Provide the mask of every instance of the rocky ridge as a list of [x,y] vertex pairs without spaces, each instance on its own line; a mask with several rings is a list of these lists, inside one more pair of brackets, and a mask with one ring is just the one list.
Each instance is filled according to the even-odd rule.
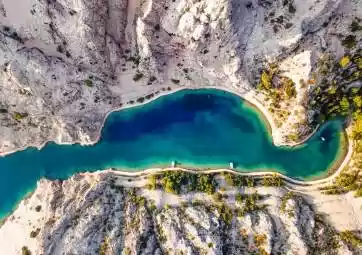
[[[356,249],[351,250],[342,242],[337,233],[301,194],[290,192],[287,188],[274,186],[265,187],[267,183],[263,181],[264,187],[248,182],[248,186],[230,186],[231,175],[218,174],[211,176],[217,186],[213,194],[195,191],[189,192],[182,188],[180,194],[170,193],[164,180],[157,177],[161,186],[152,187],[154,177],[144,176],[132,177],[107,171],[91,174],[78,174],[66,181],[55,181],[41,180],[35,192],[21,203],[14,213],[8,217],[0,228],[0,245],[7,254],[19,254],[23,249],[35,254],[359,254]],[[267,185],[276,185],[278,181],[272,181]]]
[[[112,110],[142,102],[162,93],[181,88],[197,88],[211,86],[230,89],[248,99],[257,101],[271,113],[277,124],[273,134],[276,145],[291,142],[290,135],[298,132],[302,138],[314,129],[309,124],[314,113],[303,105],[307,90],[299,85],[301,80],[307,81],[315,68],[317,60],[322,53],[328,52],[340,58],[345,53],[338,39],[339,34],[343,34],[354,18],[361,16],[361,1],[355,0],[292,1],[210,0],[190,1],[140,0],[136,1],[118,0],[84,0],[80,1],[64,0],[27,0],[20,6],[11,0],[0,0],[0,98],[0,149],[2,154],[30,146],[40,146],[48,140],[64,143],[79,143],[88,144],[96,141],[105,116]],[[281,110],[275,115],[265,93],[256,89],[263,71],[272,63],[279,63],[283,77],[294,81],[297,97],[280,105]]]

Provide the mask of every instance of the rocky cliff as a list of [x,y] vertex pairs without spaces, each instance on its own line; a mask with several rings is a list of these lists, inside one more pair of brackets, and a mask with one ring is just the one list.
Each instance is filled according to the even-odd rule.
[[[214,86],[230,89],[248,98],[255,98],[271,112],[276,123],[275,143],[286,143],[296,131],[303,137],[313,129],[308,125],[314,113],[303,105],[307,91],[299,82],[309,80],[320,56],[326,52],[340,58],[345,52],[340,40],[348,33],[350,24],[361,15],[361,0],[280,0],[276,1],[260,0],[207,0],[191,1],[139,0],[135,1],[119,0],[27,0],[20,3],[12,0],[0,0],[0,126],[0,148],[2,154],[29,146],[40,146],[46,141],[51,140],[61,143],[79,142],[85,144],[95,142],[105,117],[109,111],[149,99],[160,93],[180,88]],[[263,72],[276,62],[280,75],[273,78],[272,82],[279,85],[281,81],[292,81],[294,88],[289,90],[294,99],[282,101],[277,110],[264,92],[256,89]]]
[[250,179],[243,179],[226,174],[203,175],[183,174],[177,172],[155,175],[133,177],[106,171],[93,174],[79,174],[65,181],[55,181],[41,180],[35,192],[22,202],[12,215],[8,217],[0,228],[0,246],[3,254],[19,254],[25,250],[25,254],[205,254],[358,254],[358,250],[343,243],[337,231],[314,208],[302,195],[282,186],[281,180],[257,181]]

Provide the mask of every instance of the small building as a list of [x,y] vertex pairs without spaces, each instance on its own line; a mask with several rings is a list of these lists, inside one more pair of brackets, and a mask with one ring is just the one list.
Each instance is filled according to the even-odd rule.
[[235,163],[231,162],[229,164],[230,169],[234,169],[234,164]]

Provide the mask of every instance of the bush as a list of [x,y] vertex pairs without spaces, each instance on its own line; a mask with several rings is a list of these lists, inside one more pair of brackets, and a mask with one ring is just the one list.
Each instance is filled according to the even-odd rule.
[[284,89],[286,94],[288,98],[288,99],[295,98],[297,94],[297,92],[295,88],[295,84],[291,79],[287,78],[285,78],[284,81]]
[[150,175],[148,178],[148,182],[147,187],[148,189],[155,190],[157,187],[157,176],[155,175]]
[[270,75],[267,71],[263,71],[261,77],[261,88],[267,89],[268,91],[268,89],[272,88],[272,75]]
[[38,233],[39,235],[40,229],[41,228],[37,228],[35,231],[31,231],[30,234],[30,238],[34,238],[37,237]]
[[350,62],[350,58],[349,56],[345,56],[342,58],[341,59],[339,63],[342,68],[345,68],[350,64],[351,60]]
[[176,79],[171,79],[172,82],[177,85],[180,83],[180,80]]
[[224,224],[230,225],[232,221],[233,215],[232,209],[227,206],[228,205],[222,204],[218,209],[218,210],[220,214],[221,219],[226,223]]
[[42,206],[41,205],[37,205],[35,208],[36,213],[37,212],[40,212],[42,208]]
[[136,82],[143,78],[144,75],[142,73],[138,72],[134,75],[133,80],[134,81]]
[[340,232],[340,237],[342,240],[343,241],[354,248],[358,248],[362,246],[362,240],[359,238],[352,232],[348,230]]
[[27,117],[28,115],[28,113],[26,113],[14,112],[13,114],[13,118],[18,121],[20,121],[22,119]]
[[354,35],[349,35],[343,40],[342,41],[342,45],[347,48],[350,49],[354,48],[355,47],[357,43],[356,40],[356,36]]
[[21,251],[22,255],[31,255],[32,254],[30,250],[29,250],[27,246],[23,246]]
[[281,177],[275,174],[274,175],[270,177],[266,176],[263,178],[263,182],[261,183],[265,186],[274,187],[280,187],[284,186],[284,183]]
[[88,87],[93,87],[93,81],[89,79],[88,79],[86,80],[85,81],[85,85]]

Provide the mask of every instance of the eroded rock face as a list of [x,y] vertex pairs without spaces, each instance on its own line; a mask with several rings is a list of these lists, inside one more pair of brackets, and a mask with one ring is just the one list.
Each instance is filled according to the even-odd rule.
[[[119,0],[99,0],[85,1],[59,0],[43,1],[31,0],[23,1],[21,6],[11,0],[1,0],[0,7],[0,116],[1,121],[0,144],[1,154],[31,145],[39,146],[48,140],[64,143],[79,142],[85,144],[95,142],[106,113],[119,107],[132,104],[140,97],[176,88],[215,86],[232,89],[242,95],[248,93],[269,107],[262,94],[256,92],[255,87],[258,83],[261,72],[268,62],[284,63],[283,71],[297,84],[300,78],[307,79],[315,63],[315,58],[328,48],[330,52],[341,54],[341,49],[335,47],[333,31],[343,31],[351,19],[361,10],[359,1],[326,0],[264,1],[211,0],[191,1],[139,0],[135,1]],[[301,105],[306,90],[298,90],[298,99],[292,102],[293,106],[281,104],[282,109],[293,109],[291,115],[273,135],[277,144],[285,142],[289,134],[297,129],[305,134],[311,131],[305,125],[306,114]],[[335,17],[343,16],[345,23],[335,22]],[[302,67],[302,74],[297,72]]]
[[[126,177],[110,172],[102,172],[93,174],[79,174],[66,181],[55,181],[41,180],[35,192],[21,203],[14,213],[8,217],[0,228],[0,245],[7,254],[19,254],[21,250],[26,248],[34,254],[119,254],[199,254],[331,254],[349,254],[348,249],[340,243],[340,248],[330,249],[338,242],[336,233],[316,215],[312,208],[302,197],[288,193],[282,188],[264,188],[242,189],[228,188],[223,193],[224,198],[215,200],[214,196],[203,193],[184,193],[176,195],[159,190],[149,190],[145,188],[147,181],[144,177]],[[254,209],[245,213],[239,213],[246,207],[235,196],[242,193],[245,200],[249,196],[255,196],[255,191],[259,192]]]

